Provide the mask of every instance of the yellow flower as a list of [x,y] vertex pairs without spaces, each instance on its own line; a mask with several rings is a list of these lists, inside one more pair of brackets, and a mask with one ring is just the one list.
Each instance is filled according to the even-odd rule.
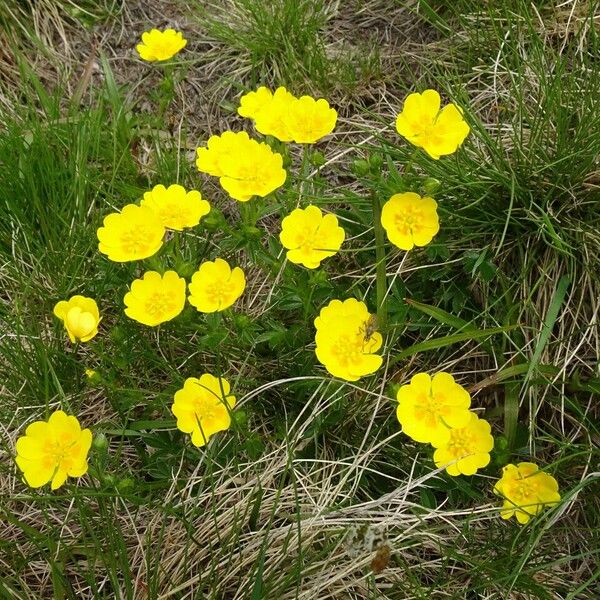
[[180,231],[187,227],[193,227],[199,224],[201,218],[209,213],[210,205],[208,201],[202,199],[200,192],[196,190],[186,191],[184,187],[176,184],[171,185],[167,188],[159,184],[150,191],[145,193],[140,205],[152,209],[160,218],[164,227],[174,230]]
[[287,172],[282,168],[283,160],[281,155],[273,152],[268,145],[249,138],[246,132],[240,132],[236,133],[228,131],[219,136],[212,136],[208,141],[206,148],[198,148],[196,165],[200,171],[220,178],[220,183],[223,188],[233,199],[244,202],[256,195],[263,197],[271,193],[285,182]]
[[381,218],[381,223],[386,231],[389,240],[401,250],[410,250],[415,246],[426,246],[439,231],[439,222],[436,209],[438,204],[431,197],[422,197],[418,194],[411,192],[406,192],[393,195],[382,207]]
[[490,424],[486,421],[478,418],[475,413],[471,413],[470,419],[464,427],[449,429],[449,439],[443,444],[432,444],[437,448],[433,457],[435,463],[438,468],[446,466],[446,472],[452,476],[475,474],[478,469],[487,466],[490,461],[489,453],[492,449],[494,444]]
[[355,381],[364,376],[374,373],[382,364],[382,357],[374,353],[380,349],[383,340],[381,334],[374,329],[376,325],[374,319],[363,302],[353,298],[343,301],[333,300],[321,310],[314,323],[317,330],[315,338],[316,347],[315,352],[318,359],[332,375],[349,381]]
[[266,103],[261,109],[257,111],[254,117],[256,130],[264,135],[271,135],[283,142],[290,142],[293,138],[289,130],[287,123],[287,116],[291,107],[296,99],[285,87],[279,87],[275,92],[270,102]]
[[27,428],[24,436],[19,437],[16,443],[16,464],[23,473],[26,483],[33,488],[38,488],[51,481],[51,489],[55,490],[64,484],[68,476],[75,477],[82,477],[88,470],[87,457],[92,441],[92,435],[89,429],[81,429],[80,424],[76,417],[67,415],[60,409],[51,415],[48,421],[37,421],[30,424]]
[[282,220],[282,229],[279,235],[282,245],[288,250],[287,257],[291,262],[313,269],[318,267],[323,259],[335,255],[339,250],[345,238],[345,232],[338,224],[337,216],[331,214],[323,215],[318,207],[310,205],[305,209],[297,208]]
[[62,320],[71,342],[75,343],[77,341],[86,342],[92,339],[98,332],[98,326],[101,319],[99,313],[98,307],[95,300],[79,295],[75,295],[67,301],[59,301],[54,307],[53,311],[55,316]]
[[494,492],[504,498],[501,514],[502,519],[508,519],[514,515],[521,524],[527,523],[531,517],[542,511],[545,506],[550,507],[556,505],[561,499],[558,489],[558,484],[554,477],[539,470],[537,464],[526,462],[516,464],[509,464],[504,467],[501,479],[495,484]]
[[210,313],[224,310],[232,305],[243,293],[246,285],[245,276],[241,268],[236,267],[232,270],[230,266],[225,260],[218,258],[214,261],[207,261],[201,264],[198,270],[194,274],[189,285],[189,302],[201,312]]
[[163,31],[153,29],[149,32],[142,33],[142,42],[136,46],[137,51],[142,59],[148,61],[162,61],[170,59],[182,50],[186,46],[187,41],[183,36],[181,32],[169,28]]
[[462,109],[451,103],[440,110],[441,99],[437,91],[429,89],[420,94],[416,93],[410,94],[405,100],[402,112],[398,116],[396,122],[396,128],[399,133],[415,146],[423,148],[432,158],[437,159],[441,156],[454,153],[464,141],[470,131],[468,124],[463,120]]
[[255,119],[256,115],[267,105],[273,100],[273,94],[266,86],[261,86],[255,91],[247,93],[240,98],[240,105],[237,111],[240,116],[248,118]]
[[431,443],[438,448],[450,442],[450,428],[463,428],[469,423],[471,416],[469,409],[471,401],[469,393],[461,386],[455,382],[453,377],[449,373],[441,372],[431,377],[426,373],[418,373],[412,377],[410,383],[400,387],[397,394],[398,401],[397,416],[404,433],[417,442]]
[[304,96],[291,102],[288,107],[284,121],[290,136],[297,143],[313,144],[332,132],[335,127],[337,116],[335,109],[331,108],[326,100],[322,99],[316,100],[309,96]]
[[230,413],[236,402],[235,396],[229,394],[230,386],[226,379],[214,377],[210,374],[204,374],[199,378],[187,378],[183,387],[174,394],[174,402],[171,409],[177,420],[177,428],[184,433],[191,433],[191,441],[195,446],[200,447],[204,446],[212,435],[217,432],[227,430],[231,422]]
[[110,213],[104,220],[104,226],[96,230],[99,241],[99,251],[104,254],[111,260],[117,262],[126,262],[147,258],[155,254],[162,246],[165,229],[158,215],[151,208],[128,204],[118,213]]
[[150,271],[143,274],[143,279],[137,279],[132,282],[130,291],[124,297],[125,313],[128,317],[145,325],[152,326],[168,321],[180,314],[184,307],[186,296],[186,282],[174,271],[167,271],[161,276],[158,272]]

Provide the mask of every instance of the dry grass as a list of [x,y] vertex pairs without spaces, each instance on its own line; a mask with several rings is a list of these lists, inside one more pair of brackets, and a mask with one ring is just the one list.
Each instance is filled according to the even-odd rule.
[[[500,367],[532,361],[559,367],[546,383],[535,386],[524,380],[516,391],[522,419],[529,419],[528,444],[530,456],[542,463],[566,462],[569,486],[564,502],[535,528],[519,533],[498,521],[496,500],[486,488],[440,492],[443,479],[419,446],[410,444],[393,425],[392,385],[434,365],[430,354],[422,353],[386,370],[379,386],[338,385],[319,376],[309,378],[316,387],[302,411],[287,415],[285,400],[295,382],[281,374],[268,384],[261,381],[261,370],[275,371],[275,361],[257,366],[240,360],[233,366],[237,379],[261,382],[238,401],[240,410],[259,404],[266,418],[251,422],[252,430],[265,441],[266,449],[257,459],[235,457],[224,461],[206,452],[194,464],[184,452],[167,485],[157,492],[124,488],[111,495],[99,488],[87,492],[88,480],[74,498],[32,495],[19,483],[8,452],[0,458],[0,502],[14,519],[0,524],[0,570],[11,575],[2,591],[9,598],[255,599],[486,598],[595,598],[592,586],[578,595],[568,595],[597,574],[593,551],[586,552],[597,513],[591,489],[596,483],[595,395],[577,384],[598,377],[600,287],[595,269],[600,251],[597,227],[576,216],[587,206],[580,189],[564,185],[574,204],[557,204],[555,218],[564,225],[568,241],[580,240],[583,260],[575,259],[546,243],[542,227],[521,246],[506,242],[502,227],[484,243],[494,247],[493,259],[503,273],[524,272],[502,292],[478,278],[468,291],[481,302],[480,327],[503,325],[493,308],[508,299],[519,311],[513,318],[522,337],[508,336],[493,356],[472,341],[446,348],[434,368],[451,372],[473,390],[473,406],[497,413],[509,389],[493,379]],[[83,105],[93,101],[105,77],[98,56],[105,55],[136,114],[150,114],[155,104],[151,96],[162,76],[135,59],[132,39],[150,25],[182,28],[190,42],[162,134],[174,134],[183,161],[201,141],[225,128],[245,126],[233,111],[242,83],[249,86],[253,70],[246,57],[211,37],[181,2],[156,3],[131,0],[113,18],[97,22],[90,32],[45,3],[31,12],[30,26],[48,52],[38,56],[32,47],[20,46],[44,85],[63,85],[66,100],[79,93]],[[380,50],[372,66],[347,85],[333,85],[330,96],[340,108],[340,129],[322,149],[328,163],[309,178],[325,177],[349,197],[367,195],[363,184],[348,176],[353,159],[368,155],[392,138],[390,125],[417,72],[421,82],[433,83],[427,62],[447,60],[447,40],[418,13],[419,2],[376,1],[327,4],[326,55],[332,60],[376,44]],[[498,57],[475,65],[468,75],[471,110],[508,154],[527,146],[533,133],[514,129],[514,71]],[[594,28],[582,1],[537,14],[539,30],[546,43],[566,47],[575,40],[578,54],[584,55]],[[424,275],[440,268],[462,268],[464,249],[483,249],[476,238],[449,237],[450,259],[423,265],[419,258],[392,256],[387,275],[417,289]],[[2,401],[20,408],[1,425],[4,448],[12,448],[25,423],[40,415],[47,406],[23,401],[14,391],[1,388]],[[67,396],[63,402],[84,406],[81,421],[119,425],[120,417],[103,392],[88,389],[84,398]],[[0,56],[1,106],[10,111],[19,101],[18,61],[3,42]],[[271,280],[256,278],[244,307],[255,321],[268,315],[280,275]],[[572,279],[546,344],[536,353],[559,279],[567,273]],[[111,445],[108,463],[119,463],[119,474],[136,473],[141,464],[138,452],[122,442]],[[154,137],[141,135],[137,155],[140,176],[150,179],[157,171]],[[344,420],[316,436],[313,426],[343,402],[348,409]],[[279,399],[282,404],[271,409],[284,416],[287,438],[278,437],[264,405]],[[376,272],[357,268],[343,276],[371,287]],[[378,574],[371,564],[383,545],[391,549],[391,559]],[[537,72],[528,72],[528,97],[537,98],[543,88]],[[419,342],[448,334],[446,326],[433,321]],[[449,201],[459,208],[460,181],[470,175],[457,172]],[[59,590],[48,556],[61,566],[68,588]],[[473,145],[482,162],[495,159],[475,138]],[[598,168],[585,178],[585,187],[598,189]],[[13,579],[14,562],[27,563]],[[464,43],[464,32],[456,32],[457,49]],[[577,411],[564,403],[576,397]],[[202,189],[217,197],[218,187]],[[224,9],[221,3],[211,3],[210,10]],[[570,447],[578,448],[576,460],[570,456]],[[142,441],[148,455],[156,450]],[[267,74],[275,84],[278,72]],[[191,363],[202,363],[201,353]]]

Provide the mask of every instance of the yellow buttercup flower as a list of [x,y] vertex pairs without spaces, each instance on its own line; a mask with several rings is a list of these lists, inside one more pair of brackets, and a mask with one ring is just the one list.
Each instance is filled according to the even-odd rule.
[[142,59],[148,61],[164,61],[170,59],[182,50],[186,46],[187,41],[183,36],[181,32],[169,28],[162,31],[155,29],[142,33],[142,42],[136,46],[137,51]]
[[285,182],[287,172],[282,168],[283,160],[281,155],[273,152],[268,145],[249,138],[246,132],[240,132],[236,133],[227,131],[220,136],[212,136],[209,140],[206,148],[198,148],[196,165],[200,171],[218,177],[222,187],[233,199],[244,202],[256,195],[263,197],[271,193]]
[[196,190],[186,191],[183,186],[176,184],[171,185],[167,188],[159,184],[150,191],[144,193],[144,197],[140,204],[153,210],[159,217],[164,227],[174,230],[180,231],[187,227],[193,227],[199,224],[201,218],[210,212],[210,205],[208,201],[202,199],[200,192]]
[[555,506],[561,499],[558,489],[558,484],[555,478],[548,474],[539,470],[536,464],[528,462],[522,462],[515,465],[510,463],[504,467],[502,477],[494,486],[494,492],[504,498],[504,500],[500,515],[504,520],[516,516],[518,522],[524,524],[547,507]]
[[186,282],[174,271],[167,271],[161,276],[158,272],[150,271],[143,274],[143,278],[134,280],[131,285],[130,291],[124,296],[125,314],[130,318],[148,326],[155,326],[172,319],[181,313],[185,305],[186,293]]
[[92,339],[98,332],[98,326],[101,319],[99,313],[98,307],[95,300],[79,295],[75,295],[67,301],[59,301],[54,307],[53,311],[55,316],[62,320],[71,341],[74,343],[78,341],[86,342]]
[[65,414],[61,409],[51,415],[48,421],[37,421],[30,424],[25,431],[25,435],[18,438],[16,444],[16,464],[23,473],[26,483],[33,488],[38,488],[50,482],[52,491],[63,485],[68,477],[82,477],[88,470],[87,457],[92,441],[92,435],[89,429],[82,429],[76,417]]
[[189,285],[189,302],[201,312],[210,313],[224,310],[229,307],[243,294],[246,283],[244,273],[240,267],[236,267],[232,270],[230,266],[225,260],[218,258],[213,261],[204,262],[194,274]]
[[284,122],[290,135],[294,142],[305,144],[311,144],[315,143],[325,136],[331,133],[335,127],[337,119],[337,113],[324,98],[316,100],[309,96],[303,96],[289,103],[288,109],[285,115]]
[[470,131],[468,124],[463,120],[462,109],[451,103],[440,110],[441,99],[437,91],[429,89],[421,93],[410,94],[405,100],[402,112],[398,116],[396,122],[396,128],[399,133],[415,146],[423,148],[432,158],[437,159],[441,156],[454,153],[464,141]]
[[398,403],[397,412],[397,417],[404,433],[417,442],[431,443],[438,448],[450,442],[450,428],[465,428],[471,419],[471,413],[469,409],[471,401],[469,393],[461,386],[455,382],[451,374],[440,372],[431,377],[426,373],[418,373],[412,377],[410,383],[400,387],[397,394]]
[[426,246],[439,231],[439,222],[437,212],[437,203],[431,197],[421,197],[418,193],[406,192],[393,195],[382,207],[381,218],[381,223],[386,231],[388,238],[394,245],[403,250],[410,250],[415,246]]
[[314,322],[317,330],[315,338],[316,347],[315,352],[318,359],[332,375],[349,381],[355,381],[364,376],[374,373],[382,365],[382,357],[376,353],[381,347],[383,340],[381,334],[375,330],[375,321],[364,303],[353,298],[343,301],[333,300],[321,310],[319,315]]
[[99,240],[99,251],[104,254],[111,260],[117,262],[126,262],[147,258],[155,254],[162,247],[165,229],[159,216],[148,207],[129,204],[124,207],[120,213],[111,213],[104,219],[103,226],[97,230],[97,236]]
[[231,422],[230,413],[235,405],[236,400],[235,396],[229,394],[230,386],[227,380],[208,374],[203,374],[199,379],[193,377],[186,379],[183,388],[176,392],[171,410],[177,419],[177,428],[184,433],[191,433],[191,441],[195,446],[200,447],[204,446],[212,435],[220,431],[228,430]]
[[437,448],[433,457],[435,463],[438,468],[446,466],[446,472],[452,476],[475,474],[477,470],[488,465],[490,461],[490,452],[494,445],[490,424],[486,421],[478,418],[475,413],[471,413],[470,419],[464,427],[449,429],[449,440],[441,444],[432,443]]
[[292,104],[297,99],[284,87],[279,87],[273,95],[271,101],[267,103],[259,110],[255,114],[254,118],[256,130],[264,135],[270,135],[283,142],[290,142],[293,138],[289,131],[286,118]]
[[240,98],[240,105],[237,111],[240,116],[248,118],[255,119],[257,114],[273,100],[273,94],[266,86],[261,86],[255,91],[247,93]]
[[345,238],[345,232],[338,224],[337,216],[331,214],[323,215],[318,207],[310,205],[305,209],[297,208],[282,220],[282,229],[279,235],[282,245],[288,250],[287,257],[291,262],[313,269],[318,267],[323,259],[335,255],[339,250]]

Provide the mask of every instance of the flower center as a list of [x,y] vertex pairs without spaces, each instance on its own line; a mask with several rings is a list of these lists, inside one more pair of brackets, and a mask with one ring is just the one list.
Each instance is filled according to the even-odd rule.
[[429,427],[436,427],[438,424],[441,412],[439,399],[437,399],[430,393],[421,393],[418,398],[418,406],[415,410],[415,415],[418,420],[426,422]]
[[170,204],[163,208],[161,212],[161,216],[164,223],[168,224],[169,223],[185,221],[189,220],[188,217],[188,210],[183,206],[174,204]]
[[219,305],[225,303],[230,291],[229,288],[228,282],[219,281],[213,283],[206,291],[206,295],[210,301]]
[[171,296],[160,292],[156,292],[147,299],[144,306],[146,311],[154,318],[161,319],[164,315],[169,314],[174,310],[174,304]]
[[447,451],[456,459],[463,458],[473,453],[472,449],[474,444],[474,437],[471,433],[461,429],[452,429],[450,432],[450,439],[446,448]]
[[138,225],[124,232],[121,236],[121,246],[124,251],[129,254],[137,254],[138,252],[142,252],[148,247],[147,240],[150,235],[150,233],[147,228],[142,225]]
[[412,207],[407,207],[402,214],[396,214],[394,220],[396,228],[401,235],[411,235],[419,226],[419,222],[422,220],[423,216],[421,211]]
[[518,479],[513,482],[509,489],[509,499],[516,503],[525,505],[534,503],[534,498],[538,489],[537,483],[533,481],[530,479]]
[[331,350],[334,355],[342,366],[346,367],[360,362],[361,358],[365,353],[364,349],[365,343],[365,334],[359,330],[354,334],[349,334],[341,335],[333,346]]
[[47,439],[44,444],[44,462],[46,466],[58,466],[62,465],[67,468],[71,461],[70,453],[77,440],[74,440],[71,436],[63,435],[59,438],[51,439]]
[[314,249],[316,244],[315,239],[317,234],[317,230],[313,227],[307,225],[298,233],[298,244],[299,248],[306,252],[310,252]]

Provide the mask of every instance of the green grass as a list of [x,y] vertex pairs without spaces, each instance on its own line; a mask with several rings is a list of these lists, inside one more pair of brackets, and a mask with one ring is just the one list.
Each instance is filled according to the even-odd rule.
[[[205,7],[199,26],[185,23],[189,42],[172,89],[147,65],[143,77],[107,52],[98,56],[99,73],[76,103],[65,80],[49,85],[25,56],[16,61],[20,90],[8,85],[0,111],[0,481],[0,597],[24,599],[139,598],[356,598],[470,598],[592,599],[598,596],[597,418],[600,224],[597,157],[600,153],[598,40],[591,20],[599,4],[580,2],[573,14],[520,0],[503,3],[448,2],[374,3],[371,13],[351,15],[329,3],[279,1],[265,6],[237,0],[226,15],[220,5]],[[198,175],[189,148],[204,144],[209,134],[198,124],[208,120],[211,133],[248,126],[227,109],[237,103],[237,89],[286,84],[295,92],[320,88],[350,99],[335,137],[319,147],[328,163],[303,174],[299,153],[289,150],[289,182],[276,196],[241,207],[228,200],[214,180]],[[330,378],[314,357],[312,320],[330,299],[357,296],[376,309],[376,262],[371,194],[383,200],[402,189],[432,190],[440,206],[442,229],[432,244],[407,256],[387,245],[387,363],[376,375],[350,385]],[[394,414],[396,388],[421,371],[450,370],[473,394],[473,403],[491,423],[496,442],[490,466],[473,477],[452,478],[433,469],[432,450],[403,436]],[[206,222],[182,237],[180,254],[171,239],[158,256],[138,264],[113,264],[98,252],[95,232],[106,214],[138,199],[156,183],[176,183],[200,189],[215,208]],[[178,319],[151,330],[125,317],[121,300],[133,278],[161,264],[189,278],[200,262],[218,256],[239,264],[247,271],[248,289],[236,308],[220,317],[204,317],[188,305]],[[46,417],[58,406],[77,415],[95,434],[89,475],[54,492],[26,488],[14,466],[14,442],[30,421]],[[463,107],[473,132],[458,154],[436,161],[414,151],[390,127],[407,92],[434,87]],[[300,183],[306,200],[329,208],[343,220],[349,242],[317,272],[283,263],[277,236],[280,218],[296,205]],[[177,429],[169,405],[186,377],[220,372],[231,381],[238,400],[231,429],[198,450]],[[491,488],[504,464],[532,459],[558,478],[563,501],[524,527],[500,520]],[[415,37],[369,68],[369,77],[349,86],[327,46],[340,31],[353,31],[362,22],[402,23]],[[51,312],[56,301],[78,293],[96,298],[103,314],[100,334],[89,344],[71,345]],[[209,96],[224,88],[218,115],[186,114],[180,129],[171,129],[198,89],[184,87],[203,66],[214,69],[215,50],[191,55],[195,39],[218,39],[224,66]],[[390,563],[377,575],[369,563],[381,543],[391,547]],[[385,91],[377,103],[361,100],[364,85]],[[139,32],[118,13],[134,46]],[[84,369],[95,368],[99,377],[89,380]]]

